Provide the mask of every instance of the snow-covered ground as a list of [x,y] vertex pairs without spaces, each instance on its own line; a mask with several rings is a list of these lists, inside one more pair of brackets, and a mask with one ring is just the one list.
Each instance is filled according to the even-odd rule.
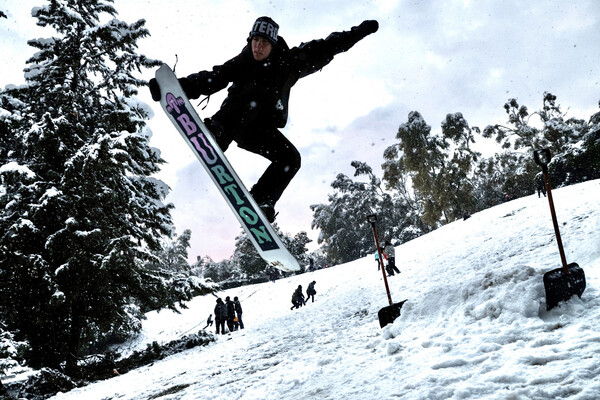
[[[195,348],[131,372],[68,393],[55,395],[54,400],[79,399],[404,399],[600,399],[600,302],[598,295],[600,272],[600,180],[552,191],[568,263],[576,262],[584,269],[588,286],[581,299],[576,297],[547,313],[542,274],[561,265],[547,199],[534,196],[514,200],[449,225],[396,248],[396,258],[402,273],[389,279],[393,302],[407,299],[400,318],[381,330],[376,312],[388,304],[383,279],[372,256],[350,263],[278,281],[224,291],[219,296],[239,296],[243,307],[246,329],[222,336],[206,347]],[[151,341],[168,341],[202,328],[216,301],[212,295],[194,299],[180,315],[167,311],[149,314],[140,337],[127,345],[130,349],[143,348]],[[305,290],[311,280],[316,280],[316,301],[298,310],[290,310],[291,293],[300,283]]]

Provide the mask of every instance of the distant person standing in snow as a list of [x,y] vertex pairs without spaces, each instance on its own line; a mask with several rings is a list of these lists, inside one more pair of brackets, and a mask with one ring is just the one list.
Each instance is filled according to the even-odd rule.
[[235,310],[235,306],[233,302],[228,295],[226,298],[225,304],[227,309],[227,320],[226,318],[228,328],[230,332],[233,332],[234,328]]
[[535,179],[536,186],[538,197],[538,198],[542,197],[540,196],[541,192],[546,198],[546,190],[545,185],[543,179],[542,179],[538,177],[538,178]]
[[308,300],[312,298],[312,302],[314,302],[314,295],[316,295],[316,291],[314,287],[316,283],[316,281],[312,281],[309,285],[307,289],[307,295],[306,302],[308,302]]
[[374,254],[375,258],[375,259],[377,263],[378,270],[380,270],[381,266],[381,264],[379,256],[379,250],[376,250],[375,255]]
[[395,250],[390,241],[386,241],[385,243],[384,252],[387,257],[388,263],[388,272],[390,276],[394,276],[394,272],[399,274],[400,272],[398,268],[396,267],[395,262]]
[[244,325],[242,319],[242,309],[241,304],[237,296],[235,297],[234,298],[234,305],[235,311],[237,316],[240,329],[244,329]]
[[227,317],[227,309],[221,298],[216,299],[216,305],[214,311],[215,316],[216,334],[225,334],[224,329],[225,331],[225,324]]

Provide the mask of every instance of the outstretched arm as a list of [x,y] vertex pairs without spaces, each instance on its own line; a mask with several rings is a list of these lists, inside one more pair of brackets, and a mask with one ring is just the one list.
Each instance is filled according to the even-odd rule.
[[[232,80],[234,75],[239,68],[239,55],[222,65],[213,67],[212,71],[203,71],[178,79],[181,86],[186,95],[191,99],[199,98],[202,95],[209,95],[217,92],[225,88]],[[154,101],[159,101],[161,96],[160,89],[156,81],[153,77],[149,82],[149,87]]]
[[332,33],[325,39],[314,40],[306,43],[302,43],[298,48],[299,53],[297,58],[302,61],[305,67],[301,72],[300,77],[306,76],[319,70],[329,63],[335,55],[348,50],[359,41],[378,30],[379,25],[376,20],[366,20],[359,25],[351,28],[350,31],[336,32]]
[[195,99],[203,95],[210,95],[223,89],[238,76],[243,75],[245,71],[244,53],[247,52],[247,47],[244,47],[240,54],[221,65],[214,66],[211,71],[202,71],[188,76],[184,78],[180,78],[179,81],[186,95],[191,99]]

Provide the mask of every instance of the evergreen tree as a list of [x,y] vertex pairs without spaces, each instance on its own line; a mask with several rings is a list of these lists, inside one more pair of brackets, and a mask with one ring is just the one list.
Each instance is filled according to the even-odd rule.
[[[268,265],[260,256],[245,231],[242,231],[240,235],[236,238],[236,246],[233,257],[233,261],[237,264],[242,272],[251,277],[263,274],[268,270]],[[273,226],[285,246],[290,252],[300,263],[307,262],[307,251],[306,244],[311,241],[304,230],[292,237],[288,234],[283,234],[276,223]]]
[[178,272],[189,271],[190,267],[187,261],[188,257],[188,248],[190,248],[191,230],[187,229],[179,236],[175,235],[173,240],[166,243],[159,254],[160,257],[165,269]]
[[102,15],[117,16],[111,0],[50,0],[48,5],[32,9],[38,25],[55,29],[58,34],[52,38],[32,40],[28,43],[39,50],[28,62],[26,73],[27,86],[2,96],[3,107],[9,103],[13,121],[3,118],[6,133],[19,139],[16,149],[1,159],[13,163],[2,170],[0,259],[2,304],[0,312],[11,328],[17,330],[31,345],[30,365],[58,367],[65,360],[68,372],[74,373],[77,359],[90,345],[115,332],[126,333],[139,329],[140,307],[150,304],[173,305],[173,298],[164,298],[166,280],[145,267],[153,257],[151,251],[159,248],[160,238],[171,231],[170,205],[163,204],[165,188],[150,176],[158,171],[162,161],[157,152],[148,146],[149,136],[144,122],[148,116],[145,107],[136,101],[137,88],[146,83],[133,74],[158,63],[136,53],[137,40],[149,35],[142,20],[130,25],[115,18],[104,24],[99,23]]
[[430,227],[435,228],[441,223],[449,223],[473,211],[475,207],[471,171],[479,154],[470,149],[470,144],[474,142],[474,131],[478,132],[478,128],[470,128],[467,122],[460,113],[448,114],[442,125],[442,135],[433,135],[429,126],[418,112],[414,111],[409,114],[408,122],[401,125],[396,136],[400,143],[388,147],[384,153],[384,177],[389,187],[401,187],[406,184],[399,181],[408,174],[416,198],[423,212],[421,216],[422,221]]
[[231,259],[224,260],[217,262],[211,261],[206,263],[204,267],[204,277],[211,280],[216,283],[217,283],[232,279],[241,279],[243,274],[239,266],[232,257]]
[[[411,184],[411,180],[405,165],[396,161],[397,155],[397,146],[390,146],[384,152],[384,161],[382,168],[384,172],[383,177],[385,188],[394,194],[393,200],[395,204],[391,209],[398,209],[403,211],[404,217],[402,220],[403,224],[396,227],[396,231],[392,236],[396,238],[402,243],[413,239],[432,230],[430,226],[424,223],[421,217],[424,213],[423,206],[419,201],[412,188]],[[383,206],[384,211],[390,207]]]
[[559,112],[559,108],[554,103],[557,97],[547,94],[552,101],[550,105],[544,104],[544,111],[550,107],[550,117],[546,118],[546,114],[541,116],[544,121],[544,136],[550,143],[550,147],[553,158],[549,166],[549,173],[551,177],[551,181],[555,186],[570,185],[588,180],[600,178],[600,118],[598,113],[590,117],[589,121],[575,118],[563,119],[564,115]]
[[499,166],[497,156],[483,159],[478,162],[474,170],[472,181],[473,183],[473,194],[476,202],[474,212],[480,211],[498,205],[504,201],[504,191],[502,186],[504,182],[504,172]]
[[504,104],[504,108],[509,117],[508,126],[498,124],[487,126],[483,132],[483,136],[487,138],[494,137],[497,143],[501,144],[504,153],[496,154],[496,162],[503,175],[502,186],[503,197],[512,198],[521,197],[533,193],[536,173],[540,172],[533,159],[533,149],[548,147],[548,141],[543,138],[539,129],[529,124],[532,116],[526,106],[520,105],[514,97]]
[[331,185],[336,190],[334,194],[328,196],[329,204],[321,204],[311,205],[313,216],[312,228],[318,228],[321,232],[318,241],[326,251],[326,257],[331,263],[338,264],[357,259],[375,251],[371,226],[366,219],[367,215],[375,213],[379,215],[378,233],[383,238],[391,240],[397,235],[397,229],[402,229],[405,212],[401,208],[396,209],[390,195],[381,189],[381,180],[374,175],[371,167],[362,162],[354,161],[350,164],[355,168],[355,176],[363,176],[367,177],[367,182],[354,181],[344,174],[339,174]]
[[240,270],[248,276],[254,276],[264,272],[267,266],[267,264],[258,253],[245,231],[242,231],[240,235],[236,238],[236,242],[233,257],[233,261],[239,266]]
[[[496,159],[504,172],[505,178],[502,186],[505,193],[513,197],[521,197],[533,193],[536,180],[540,180],[540,168],[534,163],[533,151],[537,149],[549,148],[553,156],[549,169],[553,185],[571,184],[600,176],[600,161],[598,157],[597,131],[594,123],[572,118],[567,119],[556,102],[557,97],[550,93],[544,92],[542,109],[530,114],[527,107],[518,103],[516,99],[510,99],[504,106],[509,117],[508,126],[496,124],[486,127],[483,132],[484,137],[493,137],[507,151]],[[533,116],[537,116],[542,124],[541,128],[534,127],[530,121]]]
[[290,252],[299,262],[302,266],[308,264],[308,260],[307,249],[306,245],[312,241],[308,236],[305,231],[301,231],[292,237],[288,235],[284,235],[281,237],[283,242],[286,247]]
[[166,306],[178,313],[178,309],[173,306],[177,302],[180,307],[185,308],[185,304],[182,303],[183,300],[190,300],[195,296],[211,293],[214,291],[213,285],[207,284],[202,277],[200,272],[196,268],[192,269],[188,263],[188,249],[190,248],[191,230],[187,229],[180,236],[174,235],[174,237],[165,239],[162,244],[159,250],[153,251],[155,259],[147,264],[147,268],[162,279],[167,284],[159,286],[164,289],[161,295],[157,297],[157,301],[153,304],[145,304],[144,312],[160,308],[165,306],[165,299],[169,297],[170,301],[166,302]]

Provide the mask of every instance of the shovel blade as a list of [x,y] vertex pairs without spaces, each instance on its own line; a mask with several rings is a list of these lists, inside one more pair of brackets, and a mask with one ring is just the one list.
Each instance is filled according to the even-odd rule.
[[389,306],[383,307],[378,313],[379,322],[382,329],[384,327],[388,324],[393,323],[394,320],[400,316],[400,311],[402,307],[406,300],[396,303]]
[[550,310],[558,305],[559,302],[568,300],[570,298],[574,295],[581,297],[586,287],[586,283],[584,271],[576,263],[572,263],[567,266],[569,271],[568,275],[564,272],[563,268],[559,268],[546,272],[543,278],[546,296],[547,310]]

